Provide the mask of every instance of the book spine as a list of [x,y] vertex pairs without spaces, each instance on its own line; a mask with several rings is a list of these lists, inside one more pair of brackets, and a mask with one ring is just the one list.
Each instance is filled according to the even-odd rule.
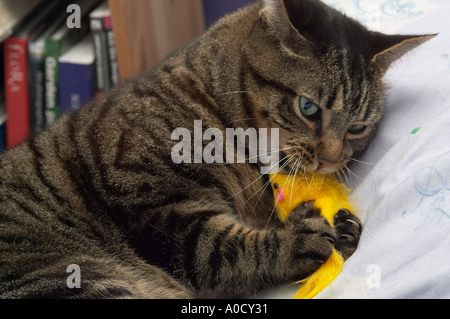
[[28,138],[30,131],[29,101],[28,80],[28,42],[26,38],[21,38],[11,37],[5,40],[4,47],[5,86],[5,94],[7,118],[6,131],[6,135],[7,139],[6,143],[8,149],[13,148]]
[[84,105],[91,101],[94,95],[95,80],[94,73],[94,65],[84,65],[68,63],[60,63],[60,84],[61,82],[60,90],[61,112],[63,114],[72,110],[78,110]]
[[84,17],[81,22],[81,28],[77,29],[77,28],[69,30],[66,35],[59,39],[54,39],[50,38],[46,40],[45,49],[45,62],[44,66],[45,72],[45,119],[46,127],[50,127],[61,115],[61,104],[59,98],[60,94],[59,93],[59,65],[58,60],[60,56],[69,50],[72,46],[83,38],[89,31],[89,17]]
[[109,90],[111,86],[110,81],[108,61],[108,51],[107,46],[106,33],[103,27],[103,18],[91,18],[90,21],[91,31],[93,39],[95,56],[96,76],[96,95],[100,95],[104,93]]
[[30,114],[30,133],[34,135],[40,133],[44,128],[44,62],[45,58],[44,53],[44,46],[40,43],[33,43],[29,47],[29,78]]
[[110,82],[112,87],[118,85],[120,81],[119,69],[118,64],[116,47],[115,42],[114,33],[112,29],[111,14],[103,18],[103,25],[106,33],[106,37],[108,50],[109,63],[110,73]]
[[4,150],[6,149],[6,123],[4,122],[0,122],[0,153]]
[[47,39],[45,47],[45,61],[44,65],[45,75],[44,74],[45,82],[45,125],[47,128],[53,125],[53,124],[59,117],[60,113],[58,97],[59,74],[58,65],[58,58],[60,54],[62,44],[58,41],[54,41],[50,39]]
[[0,153],[4,150],[6,149],[6,112],[5,107],[4,92],[1,92],[0,95]]
[[5,101],[4,70],[4,66],[3,43],[1,43],[0,46],[0,101],[0,153],[4,150],[6,149],[6,110]]

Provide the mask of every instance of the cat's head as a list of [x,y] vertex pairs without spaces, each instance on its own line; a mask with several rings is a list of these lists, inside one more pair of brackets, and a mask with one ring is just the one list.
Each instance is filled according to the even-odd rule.
[[262,0],[259,21],[243,48],[246,60],[250,66],[248,78],[252,81],[253,100],[257,101],[256,106],[256,115],[261,126],[280,128],[280,149],[290,162],[288,167],[310,172],[333,173],[339,170],[365,150],[383,113],[383,76],[391,64],[409,51],[433,37],[435,35],[414,36],[394,35],[390,36],[368,30],[359,23],[316,0]]

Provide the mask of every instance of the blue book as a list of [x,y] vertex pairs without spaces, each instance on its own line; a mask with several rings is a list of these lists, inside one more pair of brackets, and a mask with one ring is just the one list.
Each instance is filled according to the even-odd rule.
[[61,114],[65,113],[71,110],[75,110],[79,109],[84,105],[91,101],[95,93],[95,62],[94,47],[92,41],[92,36],[88,35],[83,40],[78,43],[59,58],[59,75],[60,79],[59,88],[60,96]]
[[257,1],[255,0],[203,0],[205,19],[206,26],[208,27],[215,23],[219,19],[225,15],[233,12],[240,8]]

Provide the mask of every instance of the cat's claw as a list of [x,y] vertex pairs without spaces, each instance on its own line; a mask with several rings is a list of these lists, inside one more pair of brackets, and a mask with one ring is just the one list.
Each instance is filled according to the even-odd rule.
[[353,224],[355,227],[360,228],[361,226],[359,223],[354,220],[350,219],[346,219],[346,222]]
[[334,220],[336,229],[338,233],[338,238],[335,243],[335,248],[343,255],[344,259],[348,259],[355,251],[358,245],[359,241],[362,231],[362,226],[361,222],[358,217],[354,215],[349,211],[345,209],[341,209],[335,216]]

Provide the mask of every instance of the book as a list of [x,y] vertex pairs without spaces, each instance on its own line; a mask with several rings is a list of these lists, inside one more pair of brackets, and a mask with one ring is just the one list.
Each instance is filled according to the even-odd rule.
[[30,107],[29,105],[30,119],[30,134],[37,134],[42,131],[44,124],[43,112],[44,107],[43,103],[44,99],[44,75],[43,71],[44,59],[44,47],[42,41],[29,43],[29,67],[28,71],[29,75],[29,99]]
[[107,12],[110,13],[103,18],[103,25],[106,35],[106,39],[108,50],[110,81],[112,87],[118,85],[120,81],[120,77],[118,64],[116,47],[114,33],[112,26],[112,20],[110,11]]
[[6,147],[6,110],[5,105],[4,92],[0,92],[0,154]]
[[90,13],[90,24],[92,36],[94,44],[96,63],[95,61],[96,71],[96,96],[101,95],[111,88],[111,81],[109,63],[108,45],[106,31],[104,27],[104,19],[111,15],[107,1],[103,1],[99,6]]
[[61,110],[61,115],[71,110],[75,110],[79,109],[90,101],[94,97],[95,79],[95,61],[94,48],[90,34],[59,58],[59,67],[60,89],[59,87]]
[[205,17],[205,21],[206,27],[209,27],[222,17],[227,14],[234,12],[238,9],[250,4],[257,0],[226,0],[228,1],[220,0],[203,0],[203,4]]
[[[66,16],[63,14],[59,14],[55,17],[51,17],[50,23],[40,36],[29,42],[28,46],[29,56],[29,85],[30,107],[30,134],[35,135],[41,132],[45,128],[44,111],[44,76],[45,54],[45,46],[47,39],[55,33],[66,21]],[[61,2],[61,6],[57,10],[63,10],[70,2],[66,0]]]
[[61,4],[58,2],[44,2],[34,11],[35,13],[20,29],[16,34],[6,39],[4,43],[4,63],[5,85],[5,95],[7,119],[6,128],[7,148],[12,148],[19,144],[29,137],[30,129],[30,114],[29,110],[30,104],[29,89],[28,85],[29,81],[28,62],[28,43],[34,40],[45,30],[46,26],[49,22],[48,18],[55,15],[54,13]]
[[45,41],[45,100],[44,102],[45,126],[50,127],[57,120],[60,115],[59,88],[59,68],[58,59],[68,50],[85,36],[90,31],[89,20],[89,14],[100,2],[100,0],[82,0],[77,3],[80,7],[80,11],[81,24],[80,28],[69,28],[65,25],[64,25]]
[[[6,147],[6,108],[5,104],[4,87],[3,65],[4,64],[0,63],[0,154]],[[3,59],[3,44],[0,44],[0,61],[4,60]]]

